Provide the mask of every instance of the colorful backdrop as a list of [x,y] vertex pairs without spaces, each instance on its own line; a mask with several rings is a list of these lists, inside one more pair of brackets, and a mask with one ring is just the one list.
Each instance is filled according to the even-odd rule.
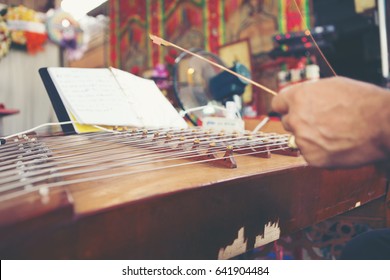
[[[276,33],[302,30],[309,26],[309,0],[291,0],[148,0],[110,0],[111,36],[111,47],[110,56],[112,65],[130,72],[138,73],[151,68],[160,63],[172,63],[172,58],[176,55],[174,50],[169,51],[165,48],[153,45],[149,38],[149,33],[159,36],[185,48],[201,48],[218,54],[218,46],[249,37],[252,54],[256,55],[268,52],[272,47],[272,38]],[[302,17],[297,9],[298,4]]]

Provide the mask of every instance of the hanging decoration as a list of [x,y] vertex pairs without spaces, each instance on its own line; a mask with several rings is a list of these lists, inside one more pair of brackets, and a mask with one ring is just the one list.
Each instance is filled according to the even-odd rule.
[[11,47],[25,48],[29,53],[33,54],[39,51],[43,50],[43,46],[47,40],[47,36],[45,26],[42,18],[38,13],[31,9],[29,9],[24,6],[20,5],[21,6],[8,7],[7,12],[5,16],[7,23],[11,33]]
[[5,56],[8,52],[10,47],[11,41],[10,37],[10,33],[8,27],[6,23],[3,19],[1,15],[0,17],[0,59]]
[[309,0],[279,0],[279,33],[296,32],[301,31],[311,27],[310,22],[310,15]]
[[46,26],[49,38],[51,41],[61,46],[64,49],[66,58],[69,60],[75,60],[80,59],[83,54],[85,50],[83,42],[83,32],[78,22],[68,13],[60,9],[58,9],[48,16],[46,23]]

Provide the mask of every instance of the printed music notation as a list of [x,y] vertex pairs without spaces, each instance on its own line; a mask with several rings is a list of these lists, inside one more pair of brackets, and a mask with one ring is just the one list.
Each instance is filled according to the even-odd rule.
[[118,126],[147,127],[170,127],[183,128],[187,127],[186,123],[157,87],[154,81],[142,78],[121,70],[113,68],[79,68],[49,67],[48,71],[61,99],[69,113],[80,123],[84,124]]

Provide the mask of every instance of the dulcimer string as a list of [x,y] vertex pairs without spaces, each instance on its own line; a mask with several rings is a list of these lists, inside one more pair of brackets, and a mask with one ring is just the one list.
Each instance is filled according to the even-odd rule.
[[[51,166],[45,169],[40,169],[33,172],[29,172],[24,176],[23,171],[13,176],[9,176],[0,180],[0,184],[8,184],[0,188],[0,193],[27,186],[44,181],[55,179],[62,179],[71,176],[87,174],[97,172],[99,171],[112,170],[116,168],[125,167],[130,168],[139,167],[151,164],[150,160],[139,161],[125,160],[121,161],[116,159],[115,161],[100,161],[102,160],[94,161],[92,160],[83,164],[66,165],[62,166],[54,167]],[[184,165],[199,163],[204,163],[216,160],[224,159],[224,156],[213,159],[198,159],[201,155],[193,151],[186,156],[182,157],[159,159],[154,160],[153,164],[167,163],[179,160],[188,159],[194,159],[197,160]],[[175,164],[171,165],[167,165],[158,169],[170,168],[182,166],[182,164]],[[258,151],[255,150],[251,152],[246,151],[244,155],[249,155],[268,151]],[[136,172],[139,173],[149,171],[155,169],[143,169]],[[271,148],[269,151],[276,151],[280,149],[285,149],[278,146],[280,148]],[[96,180],[95,174],[93,177],[89,177],[88,181],[92,181]],[[98,164],[105,164],[102,166],[95,166]],[[217,151],[222,153],[222,150]],[[60,182],[66,182],[66,180]]]
[[[248,135],[240,137],[226,138],[226,136],[219,134],[210,134],[212,133],[198,135],[194,134],[192,138],[182,139],[180,137],[187,136],[188,138],[188,134],[179,133],[179,137],[173,138],[174,134],[171,132],[164,135],[156,137],[155,132],[152,141],[144,141],[145,138],[134,140],[126,140],[129,139],[124,133],[126,141],[117,141],[117,143],[126,144],[132,144],[132,148],[150,148],[155,146],[158,140],[165,140],[165,144],[162,148],[160,144],[154,150],[158,152],[170,151],[171,146],[181,144],[183,145],[190,144],[196,139],[204,144],[224,142],[227,146],[232,142],[236,143],[241,140],[245,140],[247,145],[252,143],[250,142],[266,141],[271,140],[276,137],[270,135],[261,137],[257,136],[253,140],[248,139],[253,136]],[[58,150],[62,151],[66,149],[66,153],[60,153],[55,159],[79,156],[81,156],[85,154],[96,153],[107,151],[114,153],[109,143],[105,142],[98,142],[90,143],[89,145],[78,143],[74,145],[75,139],[67,139],[72,137],[70,136],[63,141],[64,145],[58,145],[51,148],[52,153]],[[34,160],[36,156],[41,154],[41,150],[44,149],[40,144],[32,146],[30,142],[30,146],[25,149],[29,152],[24,158],[24,160]],[[13,150],[11,155],[10,152],[2,154],[3,161],[0,165],[0,171],[2,165],[8,165],[16,161],[15,153]],[[50,143],[50,137],[48,139],[47,143]],[[93,140],[101,139],[97,137]],[[138,151],[136,155],[141,155]],[[131,135],[132,139],[135,135]],[[166,138],[169,134],[170,138]],[[109,133],[104,136],[107,137]],[[73,148],[71,149],[67,148],[68,147]]]
[[[173,133],[169,133],[170,137],[169,140],[171,143],[175,143],[172,141],[181,141],[182,143],[191,142],[191,139],[197,138],[201,140],[210,140],[215,142],[216,140],[220,141],[228,141],[229,138],[224,137],[219,134],[208,134],[205,136],[200,136],[196,135],[191,138],[190,139],[187,134],[180,134],[179,137],[172,138]],[[144,138],[136,140],[131,140],[121,141],[121,143],[126,144],[132,144],[133,147],[148,147],[148,145],[154,145],[156,142],[144,141]],[[66,148],[67,143],[75,143],[75,139],[68,139],[73,136],[68,136],[64,142],[67,142],[63,145],[59,145],[59,150]],[[83,147],[80,147],[80,143],[76,143],[76,145],[72,145],[68,147],[76,146],[75,150],[80,150],[89,152],[92,150],[85,150],[86,145],[84,143]],[[268,135],[266,136],[260,136],[262,137],[257,136],[253,141],[259,140],[263,140],[265,141],[269,138],[276,138],[273,136]],[[98,144],[94,142],[91,147],[96,150],[101,150]],[[154,137],[153,138],[154,141],[166,139],[167,134],[166,136]],[[110,137],[112,134],[106,134],[105,137],[108,136],[111,142],[114,137]],[[241,139],[236,136],[230,139],[237,141]],[[244,140],[252,135],[246,135],[240,138]],[[187,140],[186,141],[179,139],[183,137],[183,136],[187,136]],[[46,142],[47,143],[51,140],[50,136]],[[56,147],[55,147],[50,150],[56,151]],[[99,139],[98,137],[94,137],[94,140]],[[78,138],[81,136],[76,136],[74,137]],[[83,141],[85,136],[88,136],[84,134]],[[193,132],[189,132],[193,135]],[[226,139],[224,140],[218,140],[220,139]],[[98,147],[98,149],[95,148]],[[31,151],[28,152],[31,153]]]
[[[10,193],[0,194],[0,202],[2,202],[16,197],[34,192],[39,191],[40,188],[45,188],[49,189],[74,184],[89,182],[97,180],[101,180],[142,173],[156,171],[172,168],[176,168],[200,163],[209,163],[221,159],[210,158],[212,159],[207,159],[199,160],[195,162],[190,162],[180,163],[172,165],[161,167],[148,168],[146,169],[129,171],[111,172],[109,174],[99,175],[95,175],[92,177],[84,177],[76,179],[70,179],[62,181],[52,182],[33,186],[30,184],[41,181],[39,180],[32,180],[27,183],[22,184],[14,185],[3,192],[13,190],[17,190]],[[259,153],[257,152],[253,152],[252,153],[240,154],[234,156],[239,157]],[[48,178],[44,177],[43,180]]]
[[[28,176],[33,176],[46,173],[48,171],[56,171],[75,168],[80,168],[97,164],[107,163],[108,168],[116,167],[121,165],[120,161],[126,160],[125,164],[128,166],[139,164],[149,164],[151,161],[156,162],[162,162],[183,159],[190,159],[198,156],[202,153],[212,153],[223,152],[227,151],[221,147],[217,148],[212,147],[199,148],[195,150],[191,150],[180,152],[175,152],[160,154],[162,153],[148,154],[134,158],[134,154],[121,153],[118,155],[113,155],[108,153],[95,155],[89,155],[80,159],[78,157],[66,160],[58,160],[46,163],[42,163],[38,166],[33,165],[34,162],[27,161],[22,164],[15,163],[8,171],[3,171],[0,177],[5,179],[0,180],[0,184],[15,180],[19,180],[17,176],[22,172],[29,172]],[[262,148],[268,148],[269,151],[273,151],[274,148],[279,146],[279,142],[278,144],[269,144],[253,146],[247,146],[235,149],[235,152],[241,153],[241,151],[254,150]],[[119,162],[117,164],[108,163],[113,161]],[[15,178],[10,176],[16,173]],[[36,168],[39,167],[39,170],[35,171]]]
[[[88,157],[78,156],[73,156],[67,160],[58,160],[60,157],[50,157],[51,160],[55,159],[56,161],[48,163],[44,163],[39,165],[40,170],[35,172],[34,174],[41,174],[47,172],[42,168],[51,168],[54,166],[66,164],[71,164],[56,170],[74,168],[93,165],[106,162],[122,160],[131,158],[132,160],[126,162],[127,165],[137,163],[141,163],[146,164],[150,162],[163,161],[182,159],[190,159],[202,153],[211,152],[225,152],[225,146],[232,144],[236,146],[235,151],[238,152],[245,151],[249,149],[268,148],[271,150],[287,139],[286,137],[278,137],[274,143],[268,144],[265,142],[272,138],[268,137],[260,138],[249,140],[246,138],[244,143],[238,143],[242,140],[238,138],[230,139],[216,139],[204,141],[200,139],[195,139],[204,147],[198,146],[196,150],[192,149],[177,152],[176,147],[170,147],[161,154],[161,149],[157,149],[153,152],[148,152],[143,154],[138,152],[134,154],[126,150],[126,153],[118,149],[118,153],[105,152],[107,153],[87,153]],[[35,169],[38,167],[33,165],[34,160],[24,158],[23,166],[23,171],[30,171]],[[4,183],[8,181],[12,181],[12,177],[8,176],[14,173],[14,171],[7,172],[3,172],[0,177],[6,177],[5,181],[0,179],[0,183]],[[8,169],[12,169],[18,166],[18,163],[8,165]],[[212,143],[218,144],[219,141],[223,146],[207,146]],[[186,143],[191,145],[195,141],[191,140]],[[252,141],[256,145],[250,145]],[[111,165],[111,167],[115,167],[118,165]],[[70,154],[67,150],[65,154]],[[18,159],[20,163],[20,159],[18,155]],[[138,161],[134,161],[135,157]],[[260,140],[262,143],[258,144]],[[28,175],[33,176],[32,173]],[[155,146],[156,142],[152,145]],[[84,160],[85,163],[81,164]],[[151,146],[147,148],[153,148]],[[183,145],[181,148],[185,148]],[[182,144],[182,142],[177,143]]]
[[[63,152],[53,158],[56,159],[61,159],[72,158],[72,160],[77,159],[79,160],[83,158],[83,156],[87,154],[89,155],[89,159],[103,155],[110,155],[110,156],[123,153],[118,149],[113,150],[111,146],[107,146],[109,144],[102,142],[108,147],[102,149],[99,142],[95,143],[89,145],[88,147],[84,144],[77,143],[74,149],[71,145],[69,148],[65,147],[60,148]],[[156,145],[155,139],[153,137],[154,143],[150,144],[144,144],[148,141],[142,140],[138,140],[142,144],[134,144],[134,140],[133,143],[132,148],[149,148]],[[38,150],[32,155],[30,151],[27,156],[24,157],[25,162],[26,160],[32,161],[41,155],[41,151]],[[19,160],[14,154],[11,159],[3,164],[9,169],[10,169],[9,165]],[[158,147],[158,149],[154,149],[154,153],[150,151],[144,154],[149,154],[168,151],[172,151],[168,148],[162,148]],[[140,156],[143,154],[139,152],[135,153],[126,150],[126,154],[129,156]],[[129,141],[122,141],[117,143],[125,144],[129,144]],[[50,150],[55,152],[56,148],[55,147]],[[169,144],[176,144],[173,141]],[[184,144],[186,142],[182,141],[180,143]],[[30,145],[29,149],[33,148]],[[28,165],[31,162],[27,162]],[[1,169],[4,170],[5,168]]]
[[[74,151],[80,150],[83,151],[82,154],[97,151],[105,150],[104,147],[110,148],[110,142],[114,141],[118,137],[123,137],[123,134],[119,134],[115,131],[109,134],[100,132],[94,133],[85,133],[83,137],[69,135],[68,138],[65,138],[67,140],[61,140],[57,137],[47,137],[45,143],[58,143],[50,150],[54,151],[64,149],[68,147],[74,147]],[[17,139],[17,141],[8,144],[3,150],[9,153],[3,153],[3,161],[9,157],[12,157],[15,152],[15,146],[20,145]],[[134,143],[140,140],[132,140],[130,138],[126,138],[131,140],[121,141],[124,144],[130,144]],[[98,143],[91,143],[87,137],[92,136],[94,140],[98,141],[103,140],[96,145]],[[142,131],[131,135],[135,138],[145,133]],[[90,145],[87,150],[84,143],[81,148],[82,142],[86,142],[89,141]],[[181,133],[180,136],[186,136],[189,132],[185,133]],[[35,154],[31,152],[29,152],[30,156]],[[170,129],[171,133],[174,133],[174,130]],[[63,157],[67,157],[67,155],[63,155]],[[69,138],[72,138],[71,141]],[[57,144],[62,143],[61,145]],[[146,146],[146,144],[143,145]],[[141,147],[141,145],[138,146]]]
[[[49,176],[40,176],[36,178],[23,180],[16,183],[9,184],[0,188],[0,193],[5,193],[0,196],[0,202],[12,198],[35,191],[42,187],[47,188],[58,187],[73,184],[97,180],[106,179],[128,175],[166,169],[201,163],[207,163],[224,159],[224,157],[218,157],[216,158],[202,159],[194,161],[173,164],[159,167],[145,168],[137,170],[116,171],[114,170],[109,174],[89,176],[75,179],[66,179],[62,181],[52,182],[48,182],[48,179],[62,178],[65,176],[71,176],[89,173],[98,171],[107,170],[107,168],[94,168],[78,172],[75,171],[71,172],[63,172],[50,174]],[[250,152],[246,152],[243,154],[235,154],[234,157],[238,157],[262,153],[265,151],[254,151]],[[268,151],[286,150],[282,146],[287,144],[287,142],[282,142],[278,145],[278,148],[273,148]],[[198,157],[199,153],[191,156],[192,157]],[[15,192],[7,193],[12,190],[18,190]],[[166,159],[163,161],[170,161],[174,159]],[[32,184],[43,182],[42,184],[32,185]],[[126,164],[122,166],[129,166]]]
[[[166,166],[145,169],[133,171],[112,172],[109,174],[102,175],[98,175],[91,177],[86,177],[75,179],[64,180],[58,182],[44,183],[37,185],[32,186],[30,184],[35,182],[29,182],[29,184],[24,183],[23,185],[13,186],[7,190],[0,190],[0,203],[10,199],[16,198],[23,195],[27,195],[31,193],[34,193],[42,188],[48,189],[62,187],[68,185],[83,183],[99,180],[109,179],[124,176],[163,170],[165,169],[176,168],[191,165],[202,163],[209,163],[223,159],[224,158],[212,158],[210,159],[205,159],[199,160],[195,162],[188,162]],[[235,158],[245,156],[254,155],[262,152],[249,152],[245,154],[238,154],[234,156]],[[11,191],[9,190],[17,190],[9,193],[1,194],[1,192]],[[277,149],[273,149],[272,151],[284,150],[286,148],[279,148]],[[46,176],[44,180],[47,180]]]

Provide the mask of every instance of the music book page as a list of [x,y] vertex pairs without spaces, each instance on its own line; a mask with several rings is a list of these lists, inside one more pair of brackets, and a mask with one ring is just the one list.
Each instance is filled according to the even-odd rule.
[[187,124],[175,109],[163,95],[154,82],[154,81],[142,78],[121,70],[113,68],[77,68],[49,67],[48,71],[53,82],[66,108],[77,121],[83,124],[96,125],[119,126],[148,127],[167,127],[186,128]]
[[142,124],[147,127],[155,127],[159,128],[164,127],[177,127],[184,128],[188,126],[176,110],[161,92],[153,80],[145,79],[121,70],[113,68],[110,68],[122,90],[125,94],[130,107]]

